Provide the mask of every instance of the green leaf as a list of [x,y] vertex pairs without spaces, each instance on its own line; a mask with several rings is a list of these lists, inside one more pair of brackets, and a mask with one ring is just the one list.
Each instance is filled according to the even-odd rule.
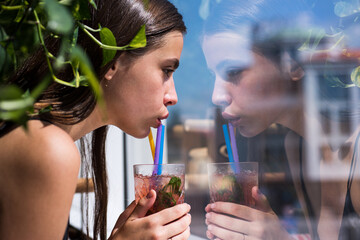
[[21,89],[15,85],[0,85],[0,100],[10,100],[17,99],[22,97],[23,93]]
[[[9,58],[5,55],[7,54],[4,48],[0,45],[0,71],[1,71],[5,68],[6,60]],[[1,98],[1,94],[0,96]]]
[[[101,28],[100,35],[101,42],[106,45],[112,46],[116,46],[116,40],[111,30],[105,27],[106,28]],[[116,53],[116,50],[111,50],[103,49],[103,57],[102,66],[106,65],[107,63],[113,59]]]
[[355,13],[356,13],[355,7],[351,4],[344,1],[340,1],[335,4],[334,11],[335,15],[337,15],[339,17],[346,17],[351,15]]
[[327,82],[330,87],[337,87],[346,88],[347,86],[346,84],[341,81],[338,77],[329,76],[325,76],[325,78]]
[[20,8],[16,17],[14,21],[15,22],[19,23],[20,21],[23,17],[25,13],[25,7],[21,8]]
[[354,69],[353,70],[351,74],[351,81],[356,85],[354,86],[360,87],[360,66],[359,66]]
[[26,110],[24,109],[25,110],[8,111],[1,111],[0,109],[0,119],[6,121],[13,121],[21,124],[25,121],[22,120],[26,118]]
[[146,40],[145,25],[142,25],[142,26],[136,35],[132,40],[129,45],[130,48],[138,48],[145,47],[146,45]]
[[68,34],[72,29],[74,24],[73,21],[72,15],[71,15],[66,7],[60,4],[55,0],[45,0],[45,9],[49,18],[47,27],[56,33],[61,34]]
[[310,42],[312,33],[312,29],[310,29],[306,39],[302,45],[303,46],[301,46],[297,49],[300,51],[308,51],[310,48]]
[[4,29],[0,26],[0,41],[4,41],[4,40],[8,39],[8,36]]
[[325,37],[326,33],[324,29],[319,29],[315,35],[314,44],[313,42],[312,49],[315,50],[317,48],[321,40]]
[[89,0],[89,2],[96,10],[97,8],[97,6],[95,2],[93,1],[95,0]]
[[77,1],[73,1],[72,9],[72,13],[75,19],[80,21],[81,20],[85,20],[90,19],[91,15],[90,14],[88,3],[87,1],[81,0],[75,0]]
[[77,66],[78,63],[82,72],[85,76],[97,99],[99,104],[103,107],[105,107],[103,100],[102,90],[100,86],[99,82],[92,68],[92,67],[91,63],[86,54],[80,47],[76,46],[75,46],[72,51],[71,55],[71,59],[73,66]]

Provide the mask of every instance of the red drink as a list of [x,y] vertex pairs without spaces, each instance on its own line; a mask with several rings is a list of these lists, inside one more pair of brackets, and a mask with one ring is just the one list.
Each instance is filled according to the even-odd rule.
[[254,169],[247,169],[243,166],[238,168],[238,172],[236,173],[226,164],[212,164],[209,168],[209,179],[210,201],[213,202],[221,201],[226,202],[231,202],[253,207],[255,206],[255,201],[252,196],[252,188],[258,185],[258,180],[257,163]]
[[[167,174],[166,172],[161,175],[137,174],[136,171],[134,175],[135,195],[135,199],[137,203],[141,198],[145,197],[149,193],[151,189],[155,190],[157,195],[154,205],[150,208],[146,215],[149,215],[160,211],[166,208],[168,208],[184,202],[184,194],[185,196],[184,186],[185,174],[182,172],[178,174]],[[163,164],[163,170],[165,170]]]
[[257,172],[249,172],[245,173],[232,175],[212,175],[212,178],[210,188],[210,201],[213,202],[219,201],[228,202],[232,202],[241,204],[249,206],[255,206],[255,203],[251,193],[253,187],[257,185]]

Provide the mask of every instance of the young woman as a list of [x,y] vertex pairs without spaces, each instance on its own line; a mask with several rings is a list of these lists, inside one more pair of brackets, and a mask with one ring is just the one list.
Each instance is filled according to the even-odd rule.
[[[147,137],[151,127],[158,127],[161,119],[166,119],[169,113],[167,107],[178,103],[174,84],[173,73],[178,67],[183,44],[183,35],[187,31],[182,18],[174,6],[166,0],[147,0],[145,6],[142,0],[96,0],[97,9],[92,11],[91,19],[84,23],[95,29],[100,25],[109,28],[115,36],[118,46],[124,46],[132,40],[141,27],[145,25],[147,43],[146,47],[127,51],[118,51],[114,59],[102,68],[102,49],[83,33],[79,32],[78,43],[87,53],[96,72],[104,95],[105,108],[98,105],[92,91],[89,87],[74,88],[55,83],[50,84],[34,105],[35,110],[51,105],[51,112],[41,114],[27,122],[27,131],[22,127],[3,122],[1,126],[0,151],[0,234],[2,239],[63,239],[69,216],[70,209],[77,182],[81,156],[74,142],[92,131],[91,156],[87,156],[91,160],[96,199],[94,219],[94,238],[106,239],[106,227],[107,195],[105,153],[106,126],[110,124],[137,138]],[[190,234],[189,225],[191,221],[189,204],[181,204],[144,218],[147,211],[155,201],[156,193],[152,192],[138,203],[132,202],[120,216],[109,239],[186,239]],[[33,55],[8,82],[20,85],[24,90],[33,88],[48,73],[44,53],[41,49]],[[72,81],[72,72],[66,69],[58,73],[62,80]],[[50,52],[56,52],[57,43],[51,41],[46,44]]]
[[[203,42],[203,49],[209,69],[213,72],[215,79],[212,102],[222,108],[222,116],[236,126],[239,133],[246,137],[253,137],[264,131],[273,124],[280,124],[290,130],[285,138],[285,148],[295,188],[305,216],[311,239],[358,239],[360,218],[360,174],[358,150],[359,146],[358,140],[359,130],[356,124],[358,117],[358,100],[352,101],[349,94],[359,94],[357,87],[349,88],[342,88],[341,82],[349,83],[351,70],[355,71],[359,63],[357,59],[351,58],[353,48],[352,33],[359,29],[359,25],[354,20],[356,16],[349,14],[345,17],[345,12],[339,12],[342,5],[331,4],[326,1],[296,1],[266,0],[264,1],[225,1],[215,6],[215,11],[206,24]],[[256,209],[232,203],[216,202],[207,206],[206,222],[208,226],[207,237],[218,239],[293,239],[296,237],[288,233],[267,201],[266,197],[255,187],[252,194],[257,204]],[[341,129],[333,135],[329,134],[329,128]],[[315,155],[305,154],[315,147]],[[336,88],[328,86],[330,80],[334,87],[334,79],[337,84]],[[345,48],[348,55],[344,55]]]

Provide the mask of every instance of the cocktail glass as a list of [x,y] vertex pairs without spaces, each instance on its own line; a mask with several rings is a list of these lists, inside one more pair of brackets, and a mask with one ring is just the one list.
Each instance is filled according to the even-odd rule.
[[156,199],[154,204],[149,210],[146,215],[149,215],[184,202],[185,190],[185,164],[162,164],[158,165],[154,164],[138,164],[133,166],[134,172],[135,198],[136,202],[147,195],[150,191],[152,189],[156,191]]
[[213,202],[221,201],[226,202],[231,202],[253,207],[255,206],[255,201],[252,196],[252,189],[254,186],[258,186],[258,162],[227,162],[225,163],[208,163],[208,177],[209,181],[210,201]]

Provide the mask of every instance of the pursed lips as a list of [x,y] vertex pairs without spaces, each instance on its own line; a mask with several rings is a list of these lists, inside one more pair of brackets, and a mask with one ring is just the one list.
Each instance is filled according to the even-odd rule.
[[226,120],[230,122],[235,126],[238,126],[240,122],[241,118],[237,116],[235,116],[231,114],[224,112],[222,113],[222,117]]
[[157,118],[157,127],[158,127],[162,124],[161,121],[161,120],[166,119],[168,118],[169,114],[170,113],[167,113],[161,117]]

